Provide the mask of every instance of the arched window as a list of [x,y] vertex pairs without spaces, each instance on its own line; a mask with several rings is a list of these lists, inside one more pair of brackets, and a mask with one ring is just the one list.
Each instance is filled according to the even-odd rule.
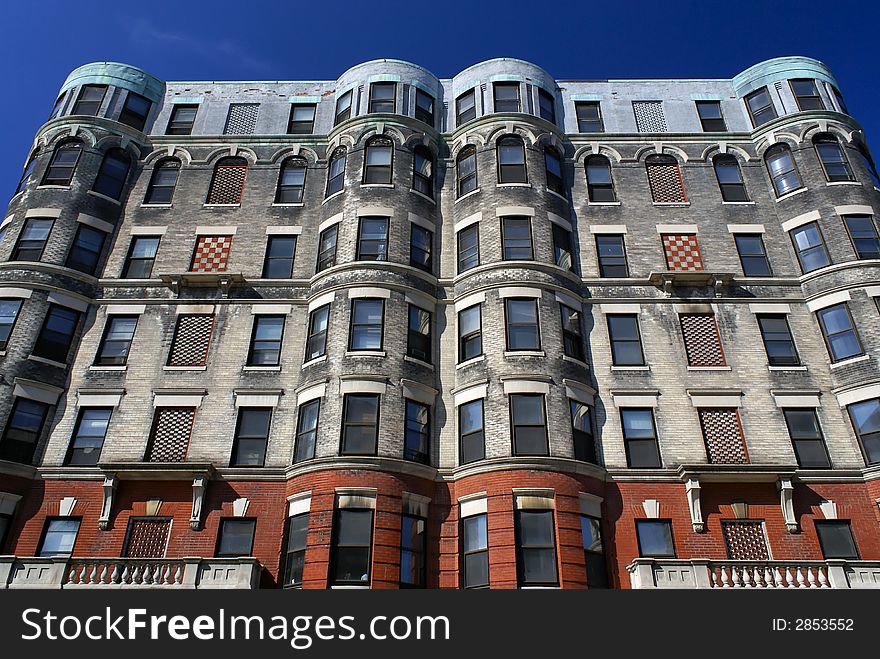
[[307,161],[301,157],[292,157],[285,160],[281,167],[275,199],[275,203],[301,203],[303,200],[304,189],[307,169]]
[[179,160],[172,158],[159,161],[154,168],[146,193],[144,201],[145,204],[171,204],[178,180],[181,164]]
[[815,135],[813,142],[826,177],[829,182],[850,181],[855,181],[851,168],[841,145],[833,135],[826,133]]
[[55,150],[46,171],[42,181],[42,185],[49,185],[70,186],[82,149],[82,143],[74,141],[61,144]]
[[329,160],[328,175],[325,197],[329,197],[331,195],[341,191],[344,185],[344,178],[347,152],[345,147],[337,147],[333,152]]
[[514,136],[505,136],[498,140],[497,147],[498,177],[498,182],[502,184],[511,183],[528,183],[525,159],[525,149],[523,141],[519,138]]
[[713,161],[714,169],[719,185],[723,201],[728,202],[745,202],[749,200],[737,159],[733,155],[727,154],[716,155]]
[[670,155],[650,155],[646,161],[647,175],[654,203],[688,203],[682,176],[677,160]]
[[565,195],[562,172],[562,166],[559,154],[555,148],[549,146],[544,148],[544,153],[546,176],[546,185],[548,190],[563,196]]
[[765,162],[775,190],[776,196],[779,197],[802,187],[802,183],[789,147],[781,143],[773,146],[765,153]]
[[392,178],[393,143],[390,139],[383,137],[375,137],[368,142],[365,147],[363,184],[391,184]]
[[611,202],[615,202],[616,198],[611,171],[611,164],[607,157],[600,155],[592,155],[587,158],[585,165],[589,201],[594,203]]
[[461,197],[477,189],[476,147],[469,145],[462,149],[457,158],[456,167],[458,196]]
[[418,192],[433,199],[434,182],[433,169],[433,158],[429,149],[423,145],[419,145],[414,150],[413,159],[413,189]]
[[128,174],[130,166],[130,160],[128,156],[122,149],[115,148],[107,151],[102,162],[93,187],[93,191],[116,200],[120,199]]
[[14,194],[17,194],[25,189],[36,166],[36,154],[31,157],[26,166],[20,179]]
[[219,160],[215,166],[206,203],[220,205],[236,205],[241,203],[243,192],[248,170],[248,163],[246,159],[239,157],[227,157]]

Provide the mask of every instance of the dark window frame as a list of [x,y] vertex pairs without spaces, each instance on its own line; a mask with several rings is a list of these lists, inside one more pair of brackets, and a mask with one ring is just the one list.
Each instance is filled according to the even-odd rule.
[[[436,98],[427,92],[417,87],[415,89],[414,118],[434,128],[436,119]],[[430,99],[430,111],[426,110],[419,102],[425,98]]]
[[[391,81],[378,81],[370,83],[369,89],[368,112],[370,114],[380,113],[389,114],[395,114],[397,107],[398,83]],[[385,88],[391,89],[392,93],[390,99],[384,98],[375,98],[375,90]],[[390,110],[384,107],[390,105]],[[377,109],[380,104],[383,108]]]
[[[70,187],[84,148],[82,143],[78,141],[66,141],[56,147],[54,151],[41,181],[40,186],[47,186]],[[58,159],[68,152],[77,154],[71,163],[58,164]],[[63,171],[64,175],[60,175]]]
[[[191,135],[200,105],[198,104],[174,104],[171,110],[168,123],[166,127],[165,135]],[[178,116],[184,112],[188,113],[192,111],[192,119],[182,119]]]
[[[529,183],[525,142],[520,138],[513,135],[505,135],[498,139],[496,146],[497,178],[498,185],[525,184]],[[501,154],[511,154],[514,146],[517,150],[517,156],[521,155],[521,162],[505,162],[506,156]]]
[[[489,548],[488,517],[487,513],[479,513],[461,518],[461,549],[460,570],[461,588],[466,589],[474,589],[489,588],[490,584]],[[485,535],[486,539],[485,546],[481,545],[476,549],[467,550],[468,526],[468,520],[476,520],[479,525],[485,528]],[[485,562],[486,582],[468,583],[468,558],[479,555],[481,563]]]
[[[338,245],[338,235],[339,223],[335,223],[321,231],[319,235],[316,265],[316,274],[336,265],[336,260]],[[322,248],[322,244],[330,238],[332,235],[332,247]]]
[[[571,421],[574,459],[593,464],[598,464],[598,459],[595,440],[596,438],[593,407],[576,399],[569,398],[569,410]],[[586,416],[590,430],[586,430],[576,425],[577,416]],[[578,408],[586,408],[586,414],[576,415]]]
[[[582,311],[560,302],[562,342],[563,348],[563,355],[586,364],[585,345],[582,318]],[[566,309],[576,315],[576,320],[577,332],[567,328],[569,324],[566,319]]]
[[[101,230],[80,222],[65,260],[65,267],[76,270],[88,275],[95,275],[107,240],[108,234]],[[84,236],[90,235],[100,237],[97,251],[90,249],[88,242],[84,242]]]
[[350,89],[337,97],[336,100],[334,116],[334,127],[351,118],[353,107],[353,89]]
[[[290,113],[289,114],[287,128],[287,134],[306,135],[314,134],[314,127],[317,108],[317,104],[313,103],[291,103]],[[299,119],[295,119],[296,111],[305,108],[311,109],[311,118],[307,120]]]
[[[297,420],[294,451],[292,463],[295,464],[315,458],[316,453],[317,438],[320,421],[321,407],[321,398],[315,398],[299,405],[297,411]],[[304,427],[305,422],[310,419],[310,412],[315,407],[314,420],[314,427]],[[303,444],[304,440],[308,443]]]
[[[217,541],[214,555],[218,558],[236,558],[253,556],[253,546],[255,537],[257,518],[239,517],[226,517],[221,519],[218,529]],[[227,525],[248,525],[250,528],[250,544],[248,552],[244,553],[238,552],[222,551],[224,538],[226,534]]]
[[[817,110],[821,111],[827,109],[819,91],[817,80],[808,78],[798,78],[796,79],[789,79],[789,85],[799,111],[812,111]],[[797,83],[810,83],[813,93],[805,94],[798,94],[796,86]]]
[[[413,151],[413,176],[412,189],[417,192],[433,200],[434,198],[434,162],[433,155],[429,149],[423,145],[417,145]],[[419,164],[421,158],[423,169],[427,164],[428,176],[419,170]]]
[[[532,232],[532,224],[530,216],[502,216],[500,219],[501,229],[502,251],[502,260],[529,261],[535,260],[534,247],[534,242]],[[521,229],[524,225],[527,230],[528,238],[528,243],[527,248],[524,244],[526,239],[522,237],[517,238],[509,234],[518,226]],[[528,252],[528,256],[519,256],[520,251],[525,255],[526,248]]]
[[[347,158],[347,150],[343,147],[337,147],[331,155],[328,161],[326,189],[325,190],[325,199],[344,190],[346,164]],[[338,162],[342,162],[341,169],[338,173],[334,174],[334,167]]]
[[[37,448],[44,433],[51,406],[43,402],[19,396],[15,396],[0,439],[0,459],[26,464],[31,464]],[[39,420],[34,433],[27,426],[12,426],[21,404],[26,404],[39,408],[35,411]],[[34,416],[32,411],[21,413]],[[11,451],[9,447],[10,441],[14,443]],[[12,438],[11,434],[17,436]]]
[[[610,160],[606,156],[599,154],[594,154],[587,157],[584,165],[587,184],[588,198],[589,203],[617,203],[617,198],[615,190],[611,164]],[[603,181],[599,182],[591,181],[590,173],[591,167],[595,171],[599,169],[607,170],[608,182]]]
[[[624,234],[606,234],[596,233],[595,237],[599,274],[600,278],[626,278],[630,277]],[[619,248],[620,255],[607,253],[608,248]],[[622,273],[618,270],[622,268]]]
[[[122,149],[114,148],[107,151],[104,155],[92,188],[94,192],[119,202],[125,189],[131,167],[131,159]],[[108,168],[112,166],[111,162],[120,166],[124,165],[124,171],[114,172]],[[122,173],[120,177],[116,175]]]
[[[463,465],[484,460],[486,456],[485,433],[486,429],[485,420],[485,398],[479,398],[459,405],[456,414],[458,424],[459,464]],[[465,433],[462,422],[464,408],[469,408],[477,404],[480,406],[480,426],[476,426],[472,429]],[[475,443],[479,440],[481,450],[473,453],[474,457],[464,458],[465,454],[464,448],[466,443]]]
[[[734,233],[734,239],[735,245],[742,269],[744,277],[773,277],[773,272],[763,238],[763,234],[759,233]],[[749,246],[744,244],[746,240],[755,241],[754,244],[760,246],[760,252],[749,252],[745,251]],[[766,267],[755,269],[750,265],[746,264],[761,263]]]
[[[606,322],[608,330],[610,348],[612,355],[612,365],[617,366],[645,366],[646,362],[643,344],[641,337],[640,326],[637,314],[606,314]],[[626,318],[631,319],[634,324],[636,337],[633,339],[622,339],[614,337],[613,330],[612,318]],[[637,344],[639,349],[640,359],[638,362],[621,362],[614,345],[619,343],[628,344]]]
[[[520,87],[521,83],[517,81],[502,81],[493,83],[492,89],[493,105],[493,113],[518,113],[522,112],[522,96]],[[516,90],[515,109],[511,109],[514,103],[513,99],[503,98],[499,99],[498,91],[503,89]],[[503,107],[508,104],[510,107]]]
[[[304,363],[327,356],[327,337],[329,329],[330,304],[328,303],[312,310],[309,314],[308,321],[306,347],[306,351]],[[316,321],[320,318],[319,314],[326,314],[326,319],[323,321],[325,326],[323,330],[316,330]],[[312,343],[320,341],[320,350],[316,352],[313,348]]]
[[[123,107],[119,115],[118,121],[139,131],[143,132],[152,107],[152,102],[144,96],[128,90]],[[133,100],[137,102],[143,101],[146,105],[146,111],[142,113],[138,110],[131,107],[129,102]]]
[[[859,335],[850,309],[846,302],[836,304],[825,307],[816,311],[817,320],[830,358],[832,363],[836,363],[848,359],[858,357],[865,354],[864,345]],[[851,333],[858,347],[858,352],[838,357],[833,347],[832,338],[838,336]],[[839,330],[829,334],[826,326],[825,315],[832,310],[842,309],[845,313],[849,323],[849,329]]]
[[[25,221],[20,231],[15,245],[9,257],[9,261],[26,261],[39,262],[51,237],[55,224],[55,218],[30,217],[25,219]],[[24,237],[30,227],[36,226],[40,222],[49,224],[45,239],[41,240],[27,239]],[[36,259],[21,258],[23,253],[27,253],[29,257],[38,250],[40,251],[36,255]],[[35,243],[26,245],[23,243]]]
[[18,298],[0,298],[0,304],[8,304],[14,310],[11,314],[4,316],[0,316],[0,318],[6,318],[11,317],[13,321],[0,324],[0,351],[5,351],[9,344],[11,336],[14,330],[22,308],[24,303],[24,299]]
[[[783,415],[796,459],[799,467],[812,469],[832,467],[822,427],[815,408],[783,408]],[[816,431],[812,436],[793,431],[793,416],[802,414],[810,414]],[[821,447],[824,460],[817,462],[813,462],[806,460],[798,448],[800,444],[808,442]]]
[[[578,130],[579,133],[605,133],[604,123],[600,101],[575,101],[575,113]],[[583,117],[581,113],[586,114],[587,109],[591,110],[595,107],[595,118],[591,117],[587,118]],[[597,127],[599,130],[586,130],[590,127]]]
[[[660,558],[676,558],[675,537],[671,519],[660,519],[651,518],[647,519],[639,519],[635,520],[636,530],[636,534],[639,552],[639,557]],[[659,525],[663,524],[669,531],[669,538],[671,545],[671,553],[653,554],[646,554],[642,547],[642,539],[640,531],[640,526]]]
[[[410,513],[401,513],[401,520],[400,572],[399,587],[405,589],[426,587],[427,560],[427,540],[428,518]],[[421,524],[422,529],[420,541],[415,539],[420,546],[406,544],[408,539],[405,533],[405,525],[404,520],[412,520],[415,525]],[[404,554],[411,554],[414,566],[418,569],[416,581],[411,581],[404,578]]]
[[[433,231],[412,222],[410,222],[410,244],[409,265],[428,273],[433,273]],[[423,236],[424,240],[417,240],[417,236]]]
[[[281,356],[287,316],[282,314],[255,314],[254,317],[247,358],[246,365],[252,367],[272,367],[281,365]],[[258,339],[258,334],[263,323],[271,322],[280,323],[281,333],[279,339]],[[257,356],[263,353],[273,353],[277,353],[274,360],[266,361],[257,360]],[[258,347],[258,344],[270,346],[268,347]]]
[[[562,160],[558,151],[554,147],[544,146],[544,153],[545,173],[547,190],[565,198],[567,198],[564,181],[564,173],[562,167]],[[551,170],[551,165],[554,160],[559,170],[558,174]]]
[[[293,269],[295,261],[298,238],[296,234],[275,234],[267,236],[266,248],[261,275],[262,279],[291,279],[293,274]],[[278,256],[272,255],[272,248],[276,245],[281,245],[285,243],[292,244],[290,251],[290,255]],[[271,272],[278,264],[283,262],[289,262],[289,267],[285,268],[282,277],[270,277]]]
[[[873,414],[880,414],[880,398],[873,398],[855,402],[847,406],[847,411],[855,434],[858,440],[865,461],[868,466],[880,464],[880,423],[877,430],[872,430],[869,425],[866,433],[857,423],[855,414],[853,408],[868,405],[872,405],[878,410]],[[870,420],[870,416],[865,420]]]
[[[474,87],[457,96],[455,100],[456,114],[456,127],[459,127],[468,122],[476,118],[477,114],[476,105],[476,88]],[[470,106],[462,110],[462,102],[470,100]]]
[[[284,560],[284,588],[302,588],[305,557],[308,547],[308,532],[310,512],[289,516],[285,525],[286,529]],[[303,543],[299,545],[299,532],[295,533],[294,524],[305,521],[305,531],[302,538]]]
[[[518,583],[520,588],[529,587],[559,587],[559,554],[557,544],[556,521],[555,509],[549,509],[517,509],[514,516],[516,555]],[[528,581],[526,577],[526,554],[529,550],[548,551],[552,550],[554,560],[553,563],[555,579],[551,580]],[[550,521],[549,527],[551,538],[551,544],[544,544],[540,543],[525,545],[523,535],[523,517],[529,515],[548,517]]]
[[[659,469],[663,467],[662,455],[660,449],[656,420],[653,407],[624,407],[619,410],[620,422],[625,448],[627,463],[627,467],[633,469]],[[627,436],[626,425],[624,418],[628,413],[647,413],[651,421],[651,436],[645,435]],[[654,459],[648,464],[633,464],[633,458],[631,450],[631,446],[633,442],[652,443],[654,451]]]
[[[800,366],[801,362],[795,341],[785,314],[761,314],[757,316],[757,321],[762,340],[768,360],[769,366]],[[762,322],[764,319],[777,322],[781,321],[785,326],[788,339],[770,339],[769,336],[772,330],[767,329]],[[783,344],[785,343],[790,344],[792,358],[787,361],[771,354],[770,344]],[[773,333],[778,335],[782,332],[774,331]]]
[[[359,216],[355,261],[387,261],[389,249],[390,218],[383,216]],[[365,237],[366,227],[371,226],[379,227],[384,225],[384,231],[380,239],[378,232],[368,236],[376,235],[378,237]]]
[[[279,170],[279,175],[274,200],[274,204],[302,204],[304,199],[304,195],[308,169],[308,161],[304,158],[294,156],[284,160]],[[302,182],[293,184],[285,182],[285,176],[292,171],[297,174],[300,170],[302,173]]]
[[[825,267],[832,265],[831,257],[821,228],[817,222],[813,221],[794,228],[789,232],[792,243],[798,262],[803,274],[807,274]],[[810,245],[802,249],[798,246],[797,236],[804,234],[810,229],[815,229],[815,234],[818,239],[818,243]],[[815,266],[807,268],[804,258],[805,254],[811,254],[818,251],[824,254],[824,263]]]
[[[175,158],[165,158],[158,162],[153,168],[150,180],[148,184],[143,203],[145,205],[172,205],[174,194],[179,181],[179,177],[182,166],[181,161]],[[173,171],[175,172],[173,185],[159,181],[163,172]],[[167,200],[164,198],[167,194]]]
[[[477,303],[459,311],[457,315],[458,339],[458,359],[459,363],[480,357],[484,354],[482,342],[482,303]],[[476,330],[465,334],[462,333],[462,324],[461,315],[471,311],[476,308],[478,321]],[[467,346],[475,341],[479,342],[479,348],[476,354],[465,357],[465,355],[468,351]]]
[[[821,133],[814,136],[812,142],[818,159],[827,182],[852,182],[856,181],[851,165],[842,146],[836,137],[828,133]],[[834,172],[828,168],[836,168],[842,172]],[[828,158],[829,154],[835,156],[835,158]],[[836,153],[830,154],[831,149]],[[822,148],[823,145],[831,148]]]
[[[744,97],[745,105],[753,126],[753,128],[757,128],[779,117],[778,116],[768,87],[764,86],[751,92]],[[753,108],[752,100],[758,98],[762,93],[766,95],[767,99],[767,103]]]
[[[334,508],[331,546],[330,551],[330,560],[329,579],[331,586],[356,586],[369,587],[372,579],[372,566],[374,549],[375,519],[375,510],[371,508],[356,508],[352,507],[340,508]],[[344,514],[348,512],[368,512],[370,516],[369,544],[349,544],[339,545],[340,528]],[[367,572],[365,580],[361,579],[338,579],[335,572],[339,566],[340,560],[339,551],[348,547],[362,550],[367,548],[366,561]]]
[[[373,137],[364,145],[364,159],[362,185],[389,185],[393,184],[393,176],[395,156],[395,147],[392,139],[385,137]],[[370,157],[373,152],[382,149],[384,152],[386,149],[390,157],[388,164],[370,164]]]
[[[82,518],[77,516],[50,516],[45,519],[36,554],[40,557],[68,557],[72,556],[76,549],[76,544],[82,524]],[[70,553],[60,552],[54,552],[46,553],[44,545],[53,522],[63,521],[76,522],[76,528]]]
[[[505,347],[508,352],[512,352],[523,351],[528,352],[541,350],[542,341],[541,340],[539,299],[528,297],[509,297],[504,299],[504,308],[505,336],[506,340]],[[533,304],[535,321],[531,323],[518,322],[514,323],[510,323],[510,306],[511,302],[528,302]],[[511,327],[530,327],[534,326],[535,343],[534,347],[516,348],[511,347]]]
[[[352,298],[350,308],[350,322],[348,346],[348,351],[352,352],[365,351],[380,351],[384,350],[386,304],[384,298]],[[378,303],[381,307],[381,318],[379,323],[355,323],[355,317],[356,313],[355,308],[362,302]],[[379,326],[379,345],[365,348],[355,348],[353,342],[358,328],[363,327],[375,327]]]
[[[76,335],[83,317],[83,312],[61,305],[53,303],[49,306],[31,352],[35,356],[56,362],[66,364]],[[66,312],[72,316],[73,322],[70,334],[62,341],[49,340],[43,335],[47,330],[50,317],[55,311]]]
[[[467,145],[461,150],[456,159],[456,180],[457,198],[460,198],[479,190],[477,166],[477,154],[476,147],[472,145]],[[472,171],[463,175],[465,161],[473,161]]]
[[[161,235],[152,236],[150,235],[132,235],[131,240],[120,277],[124,279],[131,278],[150,278],[157,256],[159,246],[161,242]],[[150,240],[156,240],[155,251],[152,257],[133,257],[138,241],[147,241]],[[130,277],[133,264],[148,263],[149,263],[149,270],[146,277]]]
[[[511,439],[511,456],[549,456],[549,445],[548,424],[545,395],[541,394],[511,393],[508,397],[509,419]],[[541,423],[517,423],[517,403],[527,399],[540,401]],[[518,440],[519,429],[526,431],[540,428],[543,436],[543,445],[541,450],[533,451],[525,450],[519,446],[528,439]]]
[[[836,519],[834,520],[814,520],[814,525],[824,560],[838,559],[849,560],[860,560],[860,555],[856,541],[853,533],[851,521]],[[842,555],[836,552],[832,555],[829,555],[829,549],[826,542],[831,538],[825,538],[820,529],[833,528],[833,527],[846,528],[849,532],[849,538],[852,543],[852,554]]]
[[[878,234],[877,226],[873,215],[861,214],[848,214],[841,217],[841,218],[857,259],[861,260],[872,259],[880,259],[880,234]],[[863,230],[854,230],[849,221],[853,218],[858,218],[866,221],[870,228],[870,233]],[[869,243],[872,249],[860,249],[859,244]]]
[[[695,106],[701,125],[703,132],[728,132],[722,109],[721,100],[696,100]],[[711,107],[718,109],[718,116],[704,116],[702,109]]]
[[[373,456],[378,455],[378,448],[381,420],[381,393],[344,393],[343,400],[342,420],[340,431],[340,442],[339,455],[366,455]],[[370,400],[375,409],[375,422],[350,421],[348,417],[352,399]],[[369,450],[355,450],[351,447],[347,447],[348,433],[349,428],[372,428],[372,445]]]
[[555,95],[539,87],[538,90],[538,116],[543,119],[553,124],[556,124],[556,100]]
[[[803,180],[800,174],[791,149],[785,144],[777,143],[765,152],[764,156],[764,160],[767,171],[770,178],[773,190],[777,199],[801,189],[804,188]],[[777,160],[787,158],[790,163],[790,168],[787,164],[785,169],[780,171],[774,175],[771,163]],[[793,174],[797,184],[793,187],[789,187],[786,181],[786,177]]]
[[[113,407],[81,407],[78,413],[76,422],[69,443],[64,464],[70,466],[86,466],[97,465],[107,434],[113,411]],[[94,413],[106,413],[106,419],[104,423],[103,432],[99,435],[84,434],[83,422],[86,416]],[[84,442],[85,446],[77,445]],[[94,458],[89,456],[94,452]]]
[[[431,422],[431,405],[409,398],[404,398],[404,444],[403,459],[424,464],[430,464],[431,436],[432,427]],[[425,414],[425,423],[410,415],[411,408],[416,412]],[[413,447],[410,438],[418,438],[418,447]]]
[[[457,258],[457,273],[461,274],[477,267],[480,265],[480,240],[479,223],[475,223],[467,227],[460,229],[456,234]],[[462,239],[471,235],[474,234],[475,238],[473,248],[468,248],[466,251],[462,249]]]
[[[80,87],[77,97],[70,114],[77,116],[98,116],[109,89],[108,85],[102,84],[85,84]],[[85,98],[86,94],[96,90],[100,90],[100,98],[97,99],[93,98],[89,99]],[[83,106],[89,107],[89,111],[83,111]],[[92,106],[94,106],[94,110],[90,111]]]
[[[136,332],[139,319],[139,315],[119,314],[113,314],[107,316],[104,328],[97,352],[94,361],[94,365],[99,366],[125,366],[129,357],[134,336]],[[124,322],[134,322],[129,337],[121,339],[110,339],[117,321]],[[104,354],[110,343],[124,345],[124,349],[119,351],[119,356],[108,357]]]
[[[265,466],[265,462],[268,451],[268,445],[271,435],[271,430],[274,413],[274,408],[264,406],[238,407],[230,467],[250,467],[259,468]],[[243,435],[242,428],[244,417],[251,413],[268,413],[265,430],[265,434]],[[262,442],[262,460],[251,462],[241,459],[242,439],[249,444]]]
[[[744,180],[739,162],[737,158],[730,154],[719,154],[712,159],[714,172],[718,183],[723,202],[732,203],[743,203],[751,201]],[[739,182],[723,182],[722,177],[719,172],[719,168],[725,168],[729,171],[735,171]]]
[[[407,339],[406,355],[412,358],[428,364],[433,364],[433,312],[418,306],[410,303],[408,306]],[[413,327],[414,313],[417,318],[423,314],[427,315],[427,334]]]

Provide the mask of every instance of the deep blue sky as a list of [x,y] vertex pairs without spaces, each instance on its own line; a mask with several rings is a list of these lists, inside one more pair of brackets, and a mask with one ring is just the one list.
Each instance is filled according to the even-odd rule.
[[182,0],[121,3],[92,0],[54,0],[30,3],[0,0],[4,100],[0,105],[0,205],[4,206],[14,189],[36,129],[43,123],[68,72],[85,62],[113,60],[136,65],[165,80],[211,80],[334,79],[354,63],[384,57],[403,59],[422,65],[441,77],[449,77],[473,63],[496,56],[519,57],[539,64],[556,77],[588,79],[621,78],[730,77],[758,61],[775,56],[801,54],[824,60],[834,71],[852,113],[863,123],[871,145],[880,143],[880,121],[876,44],[880,5],[877,1],[753,0],[724,1],[564,0],[471,0],[467,2],[363,0]]

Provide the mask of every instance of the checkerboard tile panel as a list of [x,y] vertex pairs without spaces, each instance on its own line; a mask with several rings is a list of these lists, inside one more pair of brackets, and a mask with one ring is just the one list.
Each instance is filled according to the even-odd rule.
[[699,409],[699,416],[705,443],[710,464],[748,464],[749,460],[746,452],[737,409]]
[[167,366],[202,366],[206,365],[211,338],[214,319],[213,315],[180,315],[178,319]]
[[229,135],[249,135],[255,132],[257,120],[260,108],[259,104],[230,104],[226,125],[224,129],[224,134]]
[[647,174],[653,201],[657,203],[686,203],[687,199],[681,174],[677,163],[649,163],[647,165]]
[[183,462],[186,456],[195,414],[195,408],[157,408],[155,412],[153,430],[146,458],[146,462]]
[[725,359],[715,318],[713,314],[680,314],[679,318],[689,366],[726,366]]
[[194,253],[191,269],[192,272],[221,272],[226,271],[232,243],[232,236],[199,236]]
[[704,271],[704,266],[696,234],[685,234],[681,235],[663,234],[662,239],[668,269],[676,271]]
[[237,162],[233,164],[218,164],[215,168],[206,203],[211,204],[240,204],[248,169],[247,162]]
[[770,557],[762,521],[734,520],[736,521],[722,521],[722,527],[729,560],[767,561]]
[[638,132],[667,132],[668,130],[662,105],[662,101],[634,101],[633,106]]
[[130,521],[125,557],[136,558],[153,558],[164,557],[171,525],[171,519],[136,519]]

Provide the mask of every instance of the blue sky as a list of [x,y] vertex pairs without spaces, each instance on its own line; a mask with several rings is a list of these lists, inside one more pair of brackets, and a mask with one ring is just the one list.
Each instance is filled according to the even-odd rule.
[[478,61],[499,56],[518,57],[541,65],[557,78],[603,79],[614,78],[730,77],[754,63],[775,56],[799,54],[820,58],[833,69],[853,115],[860,120],[876,152],[880,119],[876,110],[880,98],[874,42],[880,11],[880,2],[793,0],[686,1],[592,0],[430,2],[375,0],[273,0],[152,1],[124,3],[87,0],[28,3],[2,1],[0,20],[5,32],[0,44],[6,100],[0,104],[0,197],[4,204],[14,190],[35,131],[43,123],[68,72],[85,62],[113,60],[136,65],[165,80],[333,79],[353,64],[380,57],[404,59],[421,65],[445,78]]

